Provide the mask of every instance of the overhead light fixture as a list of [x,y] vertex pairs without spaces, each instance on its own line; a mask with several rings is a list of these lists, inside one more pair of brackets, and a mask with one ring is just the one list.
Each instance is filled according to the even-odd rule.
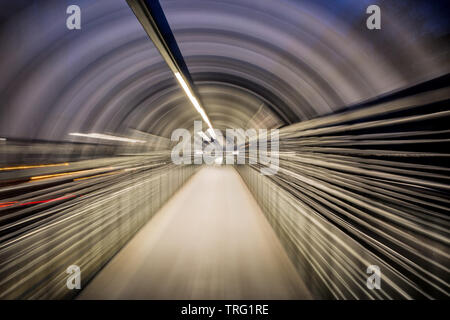
[[217,137],[216,136],[213,128],[208,128],[207,131],[207,133],[216,140],[217,140]]
[[211,140],[204,132],[200,131],[196,133],[198,134],[198,135],[202,137],[205,141],[210,142]]
[[78,136],[92,138],[107,140],[117,141],[133,143],[144,143],[147,141],[141,140],[131,139],[127,138],[109,135],[96,133],[82,134],[84,133],[69,133],[69,135],[74,136]]
[[[180,84],[191,102],[206,124],[212,131],[212,125],[205,111],[200,104],[194,93],[193,85],[190,81],[189,71],[167,20],[164,12],[158,1],[138,0],[126,0],[129,6],[153,43],[170,69],[174,74]],[[215,141],[216,139],[214,132],[210,135]]]
[[204,110],[200,105],[198,101],[189,88],[187,84],[184,79],[179,72],[175,72],[175,76],[193,105],[194,105],[195,109],[199,112],[202,118],[206,123],[209,127],[210,133],[213,139],[216,139],[216,137],[210,121]]
[[1,138],[0,136],[0,141],[6,141],[8,139],[5,138]]

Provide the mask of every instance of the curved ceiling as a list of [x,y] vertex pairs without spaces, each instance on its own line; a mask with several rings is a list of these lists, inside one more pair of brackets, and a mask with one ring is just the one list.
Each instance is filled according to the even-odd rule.
[[[205,109],[215,128],[245,128],[262,104],[271,110],[285,125],[336,111],[345,106],[448,72],[449,68],[439,60],[441,44],[425,45],[421,38],[416,38],[417,30],[408,24],[408,19],[395,16],[404,9],[392,6],[383,11],[383,29],[375,32],[367,30],[365,24],[367,3],[359,0],[350,6],[347,1],[308,1],[176,0],[161,3],[196,85]],[[82,30],[68,30],[65,26],[65,2],[48,0],[16,10],[1,26],[0,81],[0,136],[61,140],[70,140],[69,132],[99,132],[124,134],[131,128],[166,137],[176,128],[191,128],[199,116],[124,0],[71,1],[82,9]]]

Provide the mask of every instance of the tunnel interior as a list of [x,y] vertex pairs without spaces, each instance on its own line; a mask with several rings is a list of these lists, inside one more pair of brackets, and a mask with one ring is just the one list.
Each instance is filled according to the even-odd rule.
[[[234,164],[176,164],[171,159],[171,149],[179,142],[172,137],[176,129],[186,129],[195,136],[194,121],[202,121],[158,50],[150,40],[125,0],[74,1],[82,9],[82,27],[78,30],[67,30],[67,2],[47,0],[39,2],[17,1],[5,7],[0,17],[0,299],[70,299],[88,297],[94,290],[89,285],[106,286],[109,280],[102,273],[121,274],[121,268],[137,269],[132,261],[126,265],[125,250],[141,250],[136,241],[147,228],[153,236],[157,227],[147,226],[173,214],[173,221],[180,218],[169,209],[195,184],[199,193],[223,189],[222,197],[232,202],[240,188],[251,198],[283,255],[272,259],[286,260],[303,293],[292,297],[309,299],[411,299],[448,297],[449,128],[449,24],[444,14],[447,5],[438,1],[427,5],[418,1],[159,1],[194,82],[201,103],[215,129],[225,135],[227,129],[279,130],[276,174],[261,174],[270,165],[261,161]],[[192,289],[179,298],[255,298],[258,286],[247,295],[228,290],[223,274],[191,277]],[[247,209],[225,209],[206,205],[208,195],[183,199],[197,209],[219,219],[229,214],[237,228]],[[368,4],[377,3],[382,8],[382,30],[368,30],[366,26]],[[82,287],[90,290],[66,290],[67,266],[78,265],[82,271]],[[366,285],[367,266],[378,265],[384,274],[382,290],[370,290]],[[177,287],[146,297],[176,297]],[[198,268],[207,268],[209,260],[200,255]],[[283,271],[267,268],[262,278]],[[208,210],[195,207],[193,203],[203,201]],[[198,241],[205,246],[211,239],[201,236]],[[220,233],[219,224],[204,225]],[[217,291],[205,289],[213,282]]]

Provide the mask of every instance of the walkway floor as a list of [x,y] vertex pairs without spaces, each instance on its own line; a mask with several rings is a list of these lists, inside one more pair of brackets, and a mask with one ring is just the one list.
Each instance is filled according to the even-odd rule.
[[191,178],[85,288],[79,295],[78,299],[306,299],[310,298],[308,291],[298,276],[274,232],[271,228],[249,190],[236,171],[230,167],[205,167]]

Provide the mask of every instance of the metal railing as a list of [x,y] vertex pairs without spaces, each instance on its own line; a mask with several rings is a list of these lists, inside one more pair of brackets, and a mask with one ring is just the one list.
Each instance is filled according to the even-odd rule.
[[[198,168],[191,166],[175,166],[169,162],[150,160],[140,157],[138,161],[128,161],[111,173],[94,175],[91,173],[65,179],[56,187],[40,188],[39,193],[30,194],[31,199],[16,200],[17,204],[0,208],[0,299],[67,299],[75,297],[80,290],[69,290],[65,283],[68,277],[66,269],[73,264],[81,268],[81,284],[83,288],[89,281],[137,232]],[[54,192],[65,193],[51,196],[57,200],[40,202],[47,189],[47,194]],[[11,192],[10,188],[2,188],[0,192]]]

